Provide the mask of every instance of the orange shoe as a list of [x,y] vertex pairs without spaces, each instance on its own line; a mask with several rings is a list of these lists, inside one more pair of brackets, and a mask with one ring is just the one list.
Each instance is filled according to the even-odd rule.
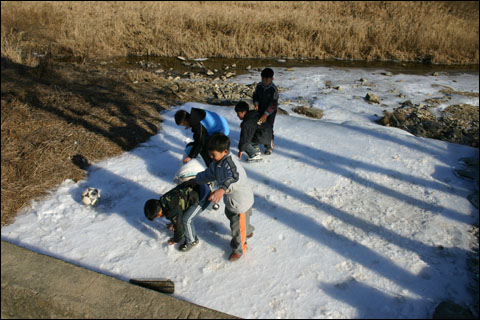
[[237,254],[232,252],[228,259],[228,260],[232,262],[237,260],[241,258],[242,256],[241,254]]

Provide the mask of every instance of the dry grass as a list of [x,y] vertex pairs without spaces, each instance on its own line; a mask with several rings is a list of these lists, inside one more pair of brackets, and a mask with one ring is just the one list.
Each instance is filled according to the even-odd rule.
[[67,179],[77,180],[85,178],[85,173],[75,164],[74,157],[80,155],[91,162],[114,156],[131,149],[157,132],[161,122],[160,112],[176,104],[178,97],[162,89],[164,79],[158,78],[155,83],[142,82],[138,84],[132,84],[137,77],[144,79],[142,74],[132,74],[133,78],[123,72],[97,68],[93,66],[43,62],[34,68],[16,64],[2,57],[1,82],[1,220],[2,226],[11,222],[19,210],[28,205],[31,200],[39,198]]
[[33,52],[75,56],[83,59],[137,54],[142,55],[201,57],[273,57],[334,58],[362,60],[386,60],[413,61],[430,56],[433,63],[478,64],[479,50],[479,2],[406,1],[292,2],[221,2],[199,1],[177,2],[26,2],[8,1],[1,4],[1,25],[2,55],[16,62],[35,64],[31,57]]

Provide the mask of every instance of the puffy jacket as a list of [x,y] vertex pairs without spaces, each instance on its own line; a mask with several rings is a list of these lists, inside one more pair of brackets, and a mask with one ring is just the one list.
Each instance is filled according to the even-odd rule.
[[244,169],[236,158],[232,157],[230,151],[223,159],[218,162],[213,161],[205,171],[197,174],[195,181],[199,184],[203,184],[215,181],[218,187],[225,190],[225,194],[223,199],[226,207],[230,212],[237,214],[244,213],[253,206],[254,200],[253,192],[247,180],[247,175]]

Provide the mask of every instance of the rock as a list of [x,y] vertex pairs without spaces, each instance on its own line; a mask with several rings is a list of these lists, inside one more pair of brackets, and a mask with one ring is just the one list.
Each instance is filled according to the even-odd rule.
[[209,76],[213,76],[214,74],[214,72],[210,70],[207,70],[206,74]]
[[318,109],[310,107],[299,106],[292,109],[295,113],[301,114],[311,118],[320,119],[323,117],[323,110]]
[[443,110],[439,119],[429,110],[428,106],[422,105],[414,105],[408,100],[403,102],[401,107],[397,108],[391,113],[385,111],[383,117],[376,122],[386,126],[393,126],[407,131],[418,136],[467,145],[478,148],[479,144],[479,118],[478,107],[464,104],[450,106]]
[[185,57],[181,56],[177,56],[177,60],[178,59],[182,61],[186,61],[187,59]]
[[376,95],[372,93],[367,93],[367,95],[365,97],[366,100],[371,103],[377,103],[379,104],[380,102],[380,98]]

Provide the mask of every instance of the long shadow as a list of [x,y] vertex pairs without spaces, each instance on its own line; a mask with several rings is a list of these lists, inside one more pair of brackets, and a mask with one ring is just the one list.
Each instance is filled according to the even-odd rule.
[[[357,313],[354,316],[354,318],[361,319],[386,319],[418,317],[426,320],[429,316],[425,307],[422,303],[421,299],[408,298],[400,295],[392,296],[384,293],[375,288],[363,283],[356,281],[353,277],[342,282],[335,284],[320,284],[319,289],[338,301],[342,301],[356,308]],[[432,302],[424,300],[423,304],[429,304]]]
[[[416,206],[425,209],[441,214],[449,218],[465,223],[469,223],[470,218],[455,210],[446,208],[414,198],[397,191],[361,177],[357,174],[345,168],[347,167],[358,168],[373,172],[384,174],[388,176],[393,176],[397,179],[422,186],[447,192],[449,191],[448,186],[422,179],[412,176],[398,173],[392,170],[379,167],[359,161],[350,159],[324,151],[319,150],[284,138],[279,137],[275,139],[283,148],[295,151],[302,155],[299,160],[314,167],[321,168],[336,174],[341,175],[378,192]],[[277,147],[276,153],[282,154],[288,157],[293,156]],[[325,162],[326,159],[333,159],[334,161]]]
[[[282,137],[277,134],[276,138],[277,146],[282,146],[275,149],[275,153],[283,155],[287,157],[292,157],[292,154],[281,150],[285,149],[297,152],[300,156],[296,159],[316,168],[320,168],[345,177],[383,194],[426,210],[432,211],[463,223],[470,223],[471,218],[455,210],[446,208],[414,198],[392,189],[381,185],[375,182],[361,177],[354,172],[347,169],[347,167],[358,169],[381,174],[416,185],[449,193],[455,194],[452,190],[452,185],[443,184],[438,182],[434,182],[424,179],[360,161],[343,157],[329,152],[316,149],[304,144]],[[467,191],[467,189],[457,186],[455,187],[459,190]],[[270,179],[266,177],[267,178],[257,181],[262,182]],[[239,130],[230,130],[234,133]],[[299,200],[303,199],[300,196]]]
[[[77,80],[72,80],[55,71],[50,67],[45,75],[39,73],[40,67],[33,68],[17,64],[2,56],[2,96],[6,95],[13,96],[20,101],[31,106],[36,109],[50,113],[63,120],[67,123],[75,124],[83,127],[87,130],[103,136],[119,146],[122,150],[129,151],[140,143],[145,141],[157,131],[157,123],[161,121],[160,117],[144,114],[140,117],[134,112],[137,101],[131,101],[126,97],[126,93],[136,93],[135,89],[121,81],[117,81],[110,78],[98,76],[92,77],[86,76],[87,79]],[[68,102],[51,104],[41,97],[38,85],[52,88],[59,93],[60,100],[65,96],[79,98],[88,106],[82,110],[71,107]],[[13,91],[3,91],[3,83],[27,88],[24,93],[18,95]],[[149,103],[158,112],[165,110],[157,104]],[[105,119],[105,112],[116,119],[110,122]]]
[[[367,129],[367,128],[360,127],[346,124],[342,124],[342,127],[344,127],[354,131],[357,131],[365,135],[367,135],[390,142],[393,142],[399,145],[402,145],[410,149],[413,149],[425,154],[429,155],[438,156],[442,156],[442,154],[438,151],[442,151],[441,148],[423,144],[422,146],[411,142],[406,141],[406,139],[401,139],[393,135],[389,135],[385,133],[379,131],[380,128],[376,129],[372,128]],[[377,126],[382,127],[381,124]]]
[[[423,297],[425,293],[419,284],[420,281],[425,281],[424,287],[432,286],[428,279],[437,271],[430,266],[435,264],[434,257],[428,257],[424,251],[428,251],[432,252],[435,248],[430,247],[413,240],[405,239],[406,245],[397,239],[403,238],[395,234],[390,235],[388,231],[381,231],[387,233],[387,237],[379,235],[388,241],[396,244],[401,247],[406,247],[419,254],[424,261],[432,262],[429,267],[422,270],[422,276],[413,275],[378,253],[342,235],[326,229],[320,225],[313,219],[300,214],[282,206],[276,205],[275,211],[269,210],[264,210],[263,212],[285,225],[286,227],[291,228],[317,242],[334,249],[339,255],[356,262],[391,281]],[[271,205],[262,198],[257,206],[268,208]],[[464,250],[454,249],[457,254],[463,254]],[[335,212],[333,215],[337,214],[340,210],[332,208]],[[389,237],[397,238],[392,241]],[[327,213],[331,208],[326,208]],[[412,246],[417,246],[419,247],[409,248]]]
[[[399,235],[392,231],[365,221],[349,214],[328,204],[320,202],[319,200],[298,190],[270,179],[269,184],[273,188],[281,191],[291,196],[308,205],[316,207],[346,223],[364,231],[366,233],[372,233],[389,242],[418,254],[428,260],[428,256],[425,256],[424,251],[427,252],[438,249],[415,240]],[[253,172],[249,172],[249,177],[257,181],[265,181],[269,177]],[[268,215],[273,215],[271,210],[266,210]],[[298,227],[298,231],[302,233],[302,229]],[[263,199],[263,204],[269,203]],[[301,214],[295,213],[299,217],[303,216]],[[308,222],[310,226],[313,222]],[[315,234],[313,231],[311,237]],[[271,207],[270,203],[267,207]]]

